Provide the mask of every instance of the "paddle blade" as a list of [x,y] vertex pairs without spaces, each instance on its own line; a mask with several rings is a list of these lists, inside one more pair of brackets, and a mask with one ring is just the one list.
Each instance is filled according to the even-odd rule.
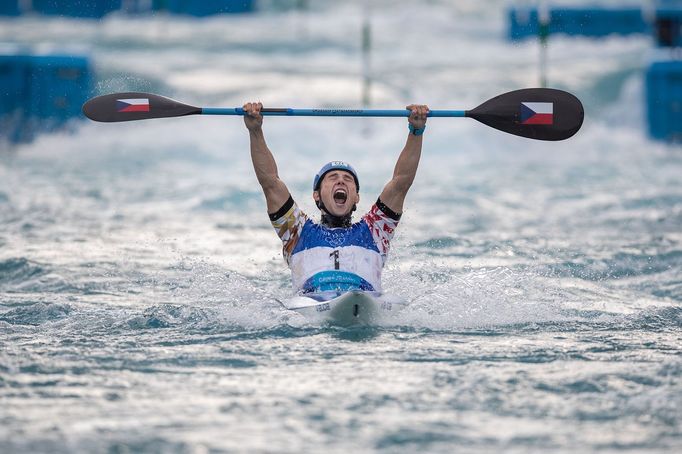
[[90,99],[84,104],[82,109],[85,116],[92,120],[102,122],[118,122],[158,118],[176,117],[202,113],[201,109],[193,106],[186,105],[165,97],[148,93],[134,92],[126,92],[100,96]]
[[584,110],[582,104],[578,98],[567,92],[555,89],[539,88],[517,90],[503,94],[489,100],[472,110],[466,112],[466,116],[473,118],[493,128],[515,135],[532,139],[552,141],[564,140],[574,135],[581,127],[584,117]]

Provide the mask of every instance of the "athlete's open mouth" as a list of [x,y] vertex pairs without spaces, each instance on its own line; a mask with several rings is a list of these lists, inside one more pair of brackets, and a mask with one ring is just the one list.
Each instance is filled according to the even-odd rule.
[[335,202],[339,204],[342,204],[346,202],[348,196],[345,190],[341,189],[338,189],[334,192],[333,197]]

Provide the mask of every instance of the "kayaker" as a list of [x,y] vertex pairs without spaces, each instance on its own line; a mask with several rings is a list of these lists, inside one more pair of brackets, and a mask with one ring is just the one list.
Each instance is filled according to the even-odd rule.
[[359,222],[352,223],[351,217],[360,199],[358,174],[352,166],[342,161],[332,161],[324,165],[313,179],[313,198],[321,213],[320,223],[315,222],[300,210],[283,181],[279,177],[276,162],[266,143],[262,127],[261,103],[246,103],[243,107],[246,113],[244,120],[250,136],[250,152],[256,175],[265,195],[268,213],[272,224],[283,243],[283,254],[291,271],[294,288],[300,293],[335,291],[340,292],[356,289],[381,292],[381,274],[395,230],[401,217],[405,197],[415,177],[421,155],[422,139],[429,110],[425,105],[409,105],[408,127],[409,131],[406,143],[396,163],[392,179],[387,183],[376,202]]

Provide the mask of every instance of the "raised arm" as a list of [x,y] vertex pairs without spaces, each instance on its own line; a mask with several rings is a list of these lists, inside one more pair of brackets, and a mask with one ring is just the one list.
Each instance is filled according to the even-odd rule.
[[410,131],[405,145],[399,157],[394,169],[393,177],[384,188],[380,196],[381,201],[389,208],[396,213],[402,213],[404,200],[408,191],[414,180],[421,155],[422,139],[427,117],[429,110],[427,106],[423,105],[410,105],[406,107],[411,113],[408,119],[410,127]]
[[247,114],[244,118],[245,125],[249,131],[250,143],[250,151],[253,165],[258,181],[262,188],[265,195],[268,213],[274,213],[282,207],[290,196],[288,189],[284,183],[279,179],[277,167],[275,160],[265,141],[263,130],[262,131],[263,118],[260,112],[263,104],[259,103],[246,103],[243,107]]

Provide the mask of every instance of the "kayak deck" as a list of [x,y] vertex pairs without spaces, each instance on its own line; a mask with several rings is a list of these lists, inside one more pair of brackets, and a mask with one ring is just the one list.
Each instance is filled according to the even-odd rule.
[[282,303],[285,308],[295,311],[303,315],[312,322],[327,323],[345,326],[361,324],[369,325],[378,324],[393,317],[407,305],[406,301],[395,296],[373,292],[353,291],[344,292],[334,292],[312,293],[294,297]]

